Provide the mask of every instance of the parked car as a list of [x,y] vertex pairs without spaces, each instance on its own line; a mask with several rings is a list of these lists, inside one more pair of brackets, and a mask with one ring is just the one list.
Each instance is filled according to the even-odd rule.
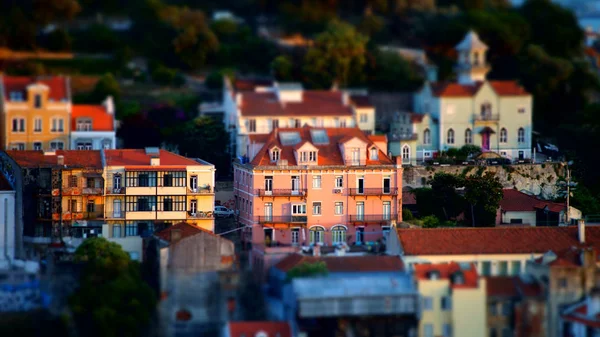
[[223,206],[215,206],[214,211],[215,216],[218,217],[231,217],[235,214],[234,210],[231,210]]

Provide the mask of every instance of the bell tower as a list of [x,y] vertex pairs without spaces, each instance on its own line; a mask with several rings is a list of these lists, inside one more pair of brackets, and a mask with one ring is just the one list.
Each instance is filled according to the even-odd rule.
[[467,85],[486,80],[486,76],[490,69],[486,62],[486,53],[488,49],[488,46],[482,42],[474,31],[470,31],[460,43],[455,48],[458,54],[457,64],[455,68],[458,78],[458,83]]

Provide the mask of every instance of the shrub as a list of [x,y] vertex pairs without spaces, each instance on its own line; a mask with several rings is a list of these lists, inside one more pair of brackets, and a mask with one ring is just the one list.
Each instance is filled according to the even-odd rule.
[[205,82],[205,86],[210,89],[215,90],[222,90],[223,86],[223,74],[219,72],[212,72],[206,77]]
[[160,65],[156,67],[152,73],[152,78],[155,83],[162,85],[172,85],[177,75],[177,71],[173,69]]
[[440,225],[440,221],[439,220],[436,216],[432,215],[428,216],[426,216],[421,219],[423,223],[423,228],[434,228],[439,226]]
[[402,211],[402,217],[403,221],[409,221],[414,219],[414,217],[412,213],[409,209],[405,208],[403,208]]

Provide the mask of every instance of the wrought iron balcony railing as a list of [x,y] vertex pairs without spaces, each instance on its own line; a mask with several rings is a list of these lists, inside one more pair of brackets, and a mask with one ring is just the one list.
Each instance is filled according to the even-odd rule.
[[288,215],[286,216],[258,216],[256,221],[260,224],[279,224],[277,223],[286,224],[307,224],[307,215]]
[[259,189],[255,192],[259,197],[268,196],[279,196],[283,197],[300,196],[305,196],[307,190],[305,189],[275,189],[267,190],[263,189]]
[[393,219],[397,218],[397,214],[383,214],[375,215],[371,214],[367,215],[362,215],[358,214],[360,215],[349,215],[349,222],[372,223],[381,223],[389,221]]
[[395,186],[394,188],[388,187],[387,188],[383,187],[384,188],[350,188],[349,191],[349,195],[353,196],[358,195],[374,196],[391,195],[397,195],[398,191],[398,190]]

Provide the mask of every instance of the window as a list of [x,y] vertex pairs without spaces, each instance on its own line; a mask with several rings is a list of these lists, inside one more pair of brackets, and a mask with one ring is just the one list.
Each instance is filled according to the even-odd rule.
[[294,119],[294,127],[296,128],[300,128],[301,126],[301,120],[299,119]]
[[432,297],[423,296],[423,310],[427,310],[428,311],[433,310],[433,301]]
[[504,276],[508,275],[508,262],[506,261],[500,261],[498,264],[498,273],[500,276]]
[[310,151],[309,154],[309,161],[312,162],[317,162],[317,152],[315,151]]
[[429,129],[425,129],[423,133],[423,144],[428,145],[432,144],[431,143],[431,133]]
[[10,101],[23,101],[23,93],[18,91],[11,91],[10,94]]
[[168,197],[164,197],[163,200],[163,211],[173,211],[173,199]]
[[279,128],[279,120],[277,119],[273,119],[272,122],[272,130],[274,130],[278,128]]
[[64,119],[60,118],[54,118],[53,117],[52,122],[51,132],[64,132]]
[[378,160],[378,149],[374,147],[372,148],[371,149],[370,156],[371,160]]
[[360,114],[360,122],[363,123],[367,123],[368,121],[368,115],[366,114]]
[[191,200],[190,203],[190,210],[189,208],[190,213],[194,214],[197,213],[198,208],[197,205],[197,200]]
[[314,176],[313,177],[313,182],[312,184],[313,188],[320,189],[321,187],[321,177],[320,175],[316,175]]
[[23,143],[13,143],[11,146],[11,150],[18,150],[22,151],[25,150],[25,144]]
[[521,272],[521,261],[512,261],[511,264],[511,275],[519,275]]
[[323,227],[317,226],[315,227],[310,228],[309,232],[310,236],[310,243],[313,244],[319,243],[323,243],[324,237],[324,231]]
[[76,145],[78,150],[92,150],[93,148],[92,143],[90,142],[78,142]]
[[336,176],[335,179],[335,188],[343,188],[343,176]]
[[332,231],[332,243],[334,244],[341,243],[345,243],[346,241],[346,228],[342,226],[334,226],[331,231]]
[[525,130],[523,128],[519,128],[518,131],[518,142],[521,143],[525,142]]
[[96,186],[96,179],[94,178],[87,178],[86,181],[86,187],[89,188],[95,188]]
[[12,131],[15,132],[25,132],[25,119],[23,118],[14,118],[12,122]]
[[558,287],[562,289],[563,289],[567,288],[568,282],[569,281],[565,278],[559,278],[558,281]]
[[518,107],[518,113],[523,114],[526,112],[526,108],[524,107]]
[[64,148],[64,143],[61,141],[52,141],[54,142],[50,142],[50,148],[53,150],[63,150]]
[[68,181],[68,187],[77,187],[78,183],[78,179],[77,176],[73,175],[70,175]]
[[280,152],[278,148],[273,148],[271,152],[271,161],[273,162],[277,162],[280,158]]
[[453,129],[449,129],[447,133],[447,143],[450,144],[454,144],[454,131]]
[[293,204],[292,207],[292,215],[306,215],[306,204]]
[[321,202],[313,202],[312,207],[313,211],[313,215],[321,215]]
[[341,128],[345,128],[346,126],[346,121],[345,119],[341,119],[340,122],[340,126]]
[[297,245],[299,242],[299,235],[300,229],[298,228],[292,228],[291,233],[291,238],[292,244]]
[[76,125],[77,131],[92,131],[92,121],[89,119],[79,119],[77,122],[77,127]]
[[67,209],[71,212],[78,212],[78,205],[77,200],[70,200],[70,202],[68,204],[69,209]]
[[484,117],[491,115],[492,111],[492,107],[490,103],[488,102],[481,104],[481,109],[480,114],[483,118]]
[[391,193],[391,177],[387,176],[383,178],[383,192],[384,194],[388,194]]
[[36,118],[34,121],[34,132],[41,132],[42,130],[42,119],[40,118]]
[[173,175],[171,174],[164,174],[162,178],[163,178],[163,184],[162,186],[168,187],[172,187],[173,185]]
[[292,191],[297,192],[299,191],[300,185],[300,181],[299,176],[292,176],[291,179],[292,187]]
[[445,296],[441,298],[441,309],[444,310],[450,310],[452,309],[451,302],[451,297],[447,296]]
[[[126,196],[126,212],[137,211],[155,211],[157,203],[157,196]],[[161,205],[164,201],[165,196],[160,196],[161,200],[160,199]],[[181,199],[184,203],[185,208],[185,196],[177,196],[183,198]],[[166,197],[169,198],[175,198],[173,197]]]
[[500,135],[499,140],[500,143],[506,143],[507,141],[507,130],[504,128],[503,127],[500,131]]
[[120,189],[121,187],[121,178],[122,178],[120,174],[116,174],[114,175],[113,176],[113,188],[116,189]]
[[196,175],[191,175],[189,181],[189,187],[193,190],[197,190],[198,186],[198,176]]
[[506,302],[502,303],[502,315],[505,316],[509,316],[511,312],[511,304],[509,302]]
[[95,204],[93,200],[88,200],[86,209],[88,213],[94,213],[95,211]]
[[471,129],[467,128],[465,132],[465,144],[472,144],[472,133]]
[[403,163],[410,162],[410,148],[408,145],[404,145],[402,149],[402,159]]
[[34,107],[38,109],[42,107],[42,98],[40,94],[36,94],[34,98]]
[[34,142],[33,145],[33,150],[42,150],[42,143],[40,142]]
[[423,329],[423,336],[426,337],[434,337],[433,329],[433,325],[431,324],[424,324]]
[[255,119],[252,119],[248,120],[248,132],[256,132],[256,121]]
[[316,123],[316,125],[314,126],[319,127],[323,127],[324,123],[323,124],[323,119],[321,118],[317,118]]
[[300,153],[300,162],[307,162],[307,152],[303,152],[305,151],[301,152]]
[[335,202],[334,214],[337,215],[342,215],[343,213],[343,202]]
[[442,336],[445,337],[451,337],[452,335],[452,329],[450,324],[444,324],[443,327]]
[[491,262],[487,261],[483,261],[482,264],[482,270],[481,272],[482,276],[491,276]]
[[272,192],[273,180],[273,176],[265,176],[265,191],[270,192]]
[[493,302],[489,304],[489,309],[491,317],[492,316],[497,316],[498,312],[497,311],[497,303]]

